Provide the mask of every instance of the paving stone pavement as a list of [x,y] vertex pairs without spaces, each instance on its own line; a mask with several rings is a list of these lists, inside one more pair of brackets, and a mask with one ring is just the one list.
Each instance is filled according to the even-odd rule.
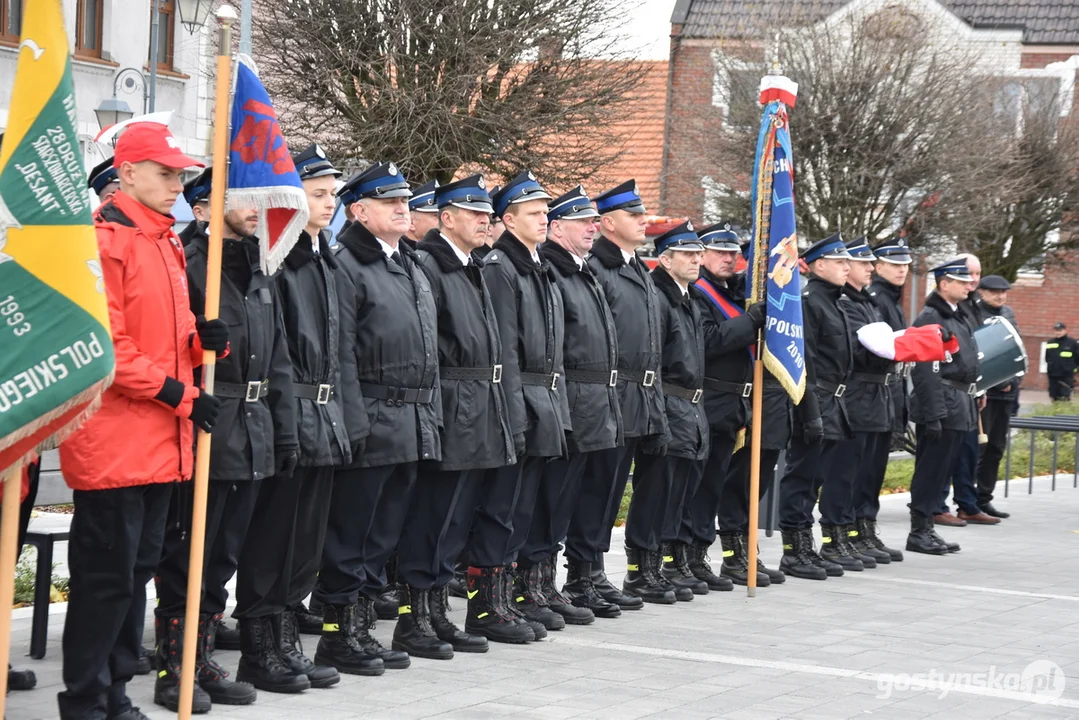
[[[940,534],[963,545],[960,554],[933,558],[907,553],[904,562],[821,582],[792,579],[747,598],[744,589],[710,594],[676,606],[651,606],[585,627],[570,627],[530,646],[493,646],[486,655],[460,655],[452,661],[413,660],[411,668],[375,678],[345,677],[337,687],[290,696],[260,693],[258,703],[243,708],[216,706],[210,716],[253,720],[347,718],[585,718],[621,720],[636,718],[823,719],[912,720],[918,718],[1079,718],[1079,494],[1068,476],[1055,493],[1039,482],[1033,495],[1025,494],[1025,482],[996,505],[1014,515],[997,527],[943,528]],[[13,720],[56,718],[56,693],[61,689],[60,648],[63,605],[52,607],[47,658],[39,661],[28,659],[29,611],[17,611],[13,631],[15,665],[37,671],[39,689],[9,695],[6,718]],[[901,548],[907,531],[906,495],[883,499],[880,522],[885,540]],[[128,690],[135,703],[154,720],[175,717],[152,704],[152,677],[135,678]],[[771,564],[781,555],[780,539],[761,537],[762,557]],[[614,549],[606,561],[611,569],[625,565],[617,529]],[[380,621],[374,635],[388,645],[393,624]],[[1025,670],[1043,681],[1025,691],[1019,682]],[[239,653],[220,652],[224,667],[234,670]],[[454,620],[463,625],[464,600],[454,600]],[[316,638],[304,637],[308,653],[313,654]]]

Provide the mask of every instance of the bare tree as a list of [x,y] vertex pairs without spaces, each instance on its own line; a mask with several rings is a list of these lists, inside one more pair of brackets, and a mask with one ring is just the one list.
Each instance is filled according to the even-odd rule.
[[446,183],[462,167],[509,177],[527,166],[555,187],[584,180],[621,155],[622,145],[601,130],[630,111],[625,97],[640,82],[644,68],[627,58],[616,24],[626,7],[611,0],[260,0],[255,0],[255,32],[260,70],[291,134],[320,140],[338,158],[397,161],[411,180],[435,178]]

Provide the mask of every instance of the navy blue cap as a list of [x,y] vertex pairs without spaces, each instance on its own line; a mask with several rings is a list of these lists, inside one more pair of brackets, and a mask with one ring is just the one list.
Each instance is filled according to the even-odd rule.
[[185,199],[189,206],[193,207],[196,203],[209,200],[211,191],[213,166],[207,168],[195,178],[185,183],[183,193]]
[[643,202],[640,196],[636,180],[629,180],[612,189],[605,192],[595,198],[596,207],[599,213],[603,214],[620,209],[637,214],[644,214],[645,210]]
[[705,248],[693,227],[690,220],[655,238],[654,244],[656,256],[666,251],[703,251]]
[[938,281],[943,278],[947,278],[965,282],[972,282],[973,278],[971,277],[966,258],[957,258],[946,262],[932,269],[933,274]]
[[494,207],[494,212],[497,216],[501,217],[510,205],[536,200],[552,200],[551,196],[544,191],[531,171],[524,171],[501,187],[496,189],[491,195]]
[[981,278],[979,288],[984,289],[998,291],[1008,291],[1011,287],[1010,283],[1003,277],[998,275],[989,275]]
[[910,253],[910,249],[905,239],[901,237],[893,237],[881,243],[874,249],[874,253],[879,261],[895,264],[912,264],[912,259]]
[[838,232],[812,245],[803,253],[802,258],[806,263],[811,263],[820,259],[851,259],[851,256],[847,249],[839,232]]
[[433,180],[418,187],[409,201],[409,207],[410,211],[433,213],[438,211],[435,198],[435,192],[439,185],[438,180]]
[[311,179],[326,176],[340,177],[343,173],[336,169],[328,159],[325,153],[317,143],[313,143],[305,149],[292,155],[293,162],[301,180]]
[[697,234],[706,249],[737,252],[741,251],[741,244],[739,236],[730,222],[720,222],[700,230]]
[[452,206],[480,212],[493,213],[491,198],[486,188],[486,184],[481,174],[476,174],[457,181],[440,186],[435,191],[435,202],[439,210],[447,206]]
[[847,242],[845,246],[850,255],[852,260],[867,262],[874,262],[876,259],[874,253],[867,243],[865,236],[860,236],[854,240]]
[[110,183],[118,181],[118,175],[116,170],[113,166],[113,160],[111,157],[100,163],[91,170],[88,177],[88,187],[92,188],[99,196]]
[[594,208],[590,199],[580,184],[575,188],[550,202],[548,212],[548,221],[559,219],[565,220],[594,218],[599,217],[598,211]]
[[411,197],[412,193],[407,182],[397,167],[393,162],[375,164],[364,170],[353,175],[338,192],[337,196],[343,204],[350,205],[365,198],[387,199],[405,197]]

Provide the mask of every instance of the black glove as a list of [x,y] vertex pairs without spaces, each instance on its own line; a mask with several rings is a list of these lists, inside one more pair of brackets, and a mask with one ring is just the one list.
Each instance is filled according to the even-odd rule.
[[275,449],[275,476],[283,479],[287,479],[291,478],[298,463],[298,451],[294,448],[282,448],[280,449]]
[[519,460],[525,456],[526,450],[526,442],[524,433],[518,433],[513,436],[513,441],[515,453]]
[[750,318],[753,323],[755,328],[760,329],[764,326],[766,315],[767,302],[761,301],[750,306],[745,312],[746,316]]
[[220,406],[220,401],[215,397],[200,390],[200,394],[194,398],[191,412],[189,416],[192,421],[200,428],[208,433],[211,432],[218,418]]
[[947,342],[951,340],[953,336],[953,334],[950,330],[943,326],[940,326],[941,337],[943,342]]
[[642,445],[642,452],[651,456],[662,457],[666,456],[668,448],[668,443],[661,443],[659,444],[646,444]]
[[364,453],[366,445],[366,438],[362,438],[351,445],[351,453],[353,462],[357,461]]
[[925,439],[932,442],[940,439],[942,435],[942,427],[939,419],[931,421],[925,425]]
[[803,423],[803,441],[805,444],[812,445],[820,442],[824,435],[823,422],[820,418]]
[[201,315],[196,318],[196,330],[202,346],[204,350],[210,350],[221,355],[228,348],[228,327],[224,321],[219,318],[208,320]]

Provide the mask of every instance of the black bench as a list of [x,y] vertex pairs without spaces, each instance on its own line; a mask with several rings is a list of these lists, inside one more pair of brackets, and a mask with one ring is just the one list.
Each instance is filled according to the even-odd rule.
[[37,531],[29,530],[26,535],[26,543],[37,548],[37,555],[30,649],[30,656],[35,659],[45,658],[47,640],[53,560],[55,542],[68,541],[69,531]]

